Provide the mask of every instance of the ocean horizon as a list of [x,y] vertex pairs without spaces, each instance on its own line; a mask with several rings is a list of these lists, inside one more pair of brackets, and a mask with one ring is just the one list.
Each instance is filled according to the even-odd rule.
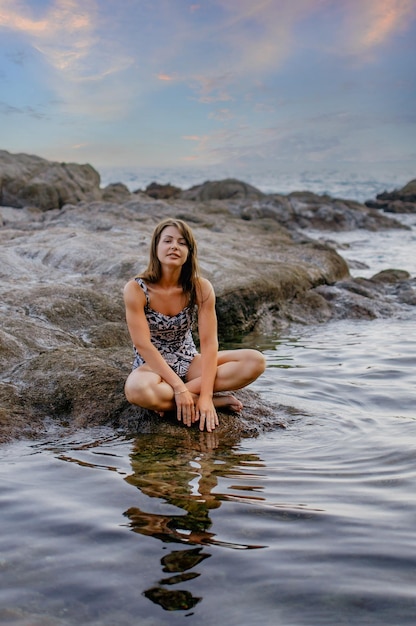
[[401,188],[416,176],[416,169],[392,167],[388,170],[379,170],[368,167],[358,170],[323,169],[319,171],[308,169],[285,171],[276,169],[252,170],[235,170],[214,166],[204,168],[166,167],[103,166],[95,168],[100,172],[102,186],[120,182],[125,184],[132,191],[143,190],[152,182],[174,185],[184,190],[207,181],[221,180],[227,178],[235,178],[255,186],[264,193],[273,193],[288,194],[295,191],[309,191],[320,195],[327,194],[331,196],[362,202],[375,198],[377,194]]

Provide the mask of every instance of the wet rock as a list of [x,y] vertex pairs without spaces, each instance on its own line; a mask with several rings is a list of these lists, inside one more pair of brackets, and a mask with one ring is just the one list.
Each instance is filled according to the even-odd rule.
[[399,302],[403,304],[412,306],[416,305],[416,281],[407,271],[395,269],[387,269],[378,273],[371,278],[371,281],[383,285],[385,293],[389,294],[395,298]]
[[[263,433],[286,427],[298,414],[293,408],[274,404],[265,404],[259,395],[250,389],[242,389],[234,393],[244,404],[244,410],[239,414],[218,410],[220,425],[211,435],[213,439],[225,442],[229,445],[236,443],[243,437],[255,437]],[[129,432],[147,434],[156,433],[170,437],[177,437],[177,442],[190,437],[198,439],[199,435],[197,426],[190,429],[178,423],[175,413],[167,414],[163,419],[149,411],[136,407],[122,417],[121,423]]]
[[398,303],[412,306],[416,304],[416,280],[410,277],[409,273],[403,270],[389,269],[378,273],[369,279],[361,278],[350,278],[339,281],[333,285],[322,285],[313,290],[325,299],[330,309],[329,318],[334,319],[374,319],[382,317],[390,317],[398,312]]
[[404,270],[394,269],[388,269],[381,271],[371,277],[371,281],[380,283],[391,284],[398,283],[409,280],[411,278],[410,273]]

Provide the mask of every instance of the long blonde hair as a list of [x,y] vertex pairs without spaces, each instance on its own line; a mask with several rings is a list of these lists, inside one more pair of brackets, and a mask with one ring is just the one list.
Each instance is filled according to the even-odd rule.
[[157,255],[157,249],[163,230],[167,227],[172,226],[177,228],[187,243],[188,251],[188,256],[186,261],[182,267],[179,281],[184,293],[188,296],[190,305],[193,306],[196,302],[196,292],[199,282],[200,272],[197,257],[197,244],[191,229],[182,219],[166,218],[156,225],[152,238],[150,249],[149,262],[146,270],[138,276],[151,284],[157,283],[160,279],[162,275],[161,265]]

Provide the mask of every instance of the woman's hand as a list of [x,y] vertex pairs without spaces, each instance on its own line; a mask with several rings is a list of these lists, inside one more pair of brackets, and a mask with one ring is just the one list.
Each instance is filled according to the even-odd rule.
[[212,399],[204,400],[200,397],[197,403],[196,410],[196,421],[199,420],[199,427],[202,432],[205,427],[208,432],[212,432],[219,424],[219,421],[216,410],[212,401]]
[[189,427],[196,421],[196,414],[194,396],[186,389],[179,391],[174,391],[174,396],[177,408],[177,417],[178,421],[183,421],[184,424]]

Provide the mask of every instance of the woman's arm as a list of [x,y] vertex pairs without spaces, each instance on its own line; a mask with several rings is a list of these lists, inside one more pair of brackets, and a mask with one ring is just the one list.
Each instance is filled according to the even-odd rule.
[[126,319],[129,332],[134,345],[151,370],[156,373],[173,388],[175,392],[183,391],[185,387],[184,383],[168,364],[158,350],[152,343],[148,324],[144,310],[146,299],[144,292],[135,280],[131,280],[126,285],[124,289],[124,299],[126,310]]
[[214,429],[218,424],[218,417],[212,400],[215,380],[217,372],[218,346],[217,327],[217,318],[215,308],[215,295],[213,287],[209,281],[201,278],[200,281],[197,300],[198,308],[198,331],[200,343],[201,363],[201,387],[199,399],[197,405],[197,418],[199,415],[201,431],[204,427],[205,422],[208,430]]

